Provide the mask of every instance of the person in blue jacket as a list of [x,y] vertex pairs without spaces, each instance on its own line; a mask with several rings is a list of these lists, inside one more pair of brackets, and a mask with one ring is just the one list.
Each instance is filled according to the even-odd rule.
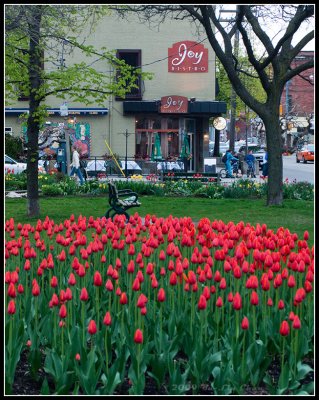
[[233,156],[230,150],[227,150],[226,153],[226,160],[225,164],[227,173],[226,177],[230,178],[234,178],[233,174],[231,161],[233,160],[238,161],[238,158]]
[[246,154],[245,160],[250,170],[251,176],[255,178],[256,177],[255,172],[255,158],[251,149],[247,155]]

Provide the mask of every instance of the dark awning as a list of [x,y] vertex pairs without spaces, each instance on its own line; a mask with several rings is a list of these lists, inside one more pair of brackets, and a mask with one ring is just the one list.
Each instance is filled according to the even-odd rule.
[[[200,115],[209,117],[226,113],[227,109],[226,102],[214,101],[188,101],[188,114],[177,114],[180,115]],[[124,115],[130,114],[147,113],[158,113],[160,105],[160,101],[123,101],[123,109]],[[164,116],[165,114],[160,113]]]

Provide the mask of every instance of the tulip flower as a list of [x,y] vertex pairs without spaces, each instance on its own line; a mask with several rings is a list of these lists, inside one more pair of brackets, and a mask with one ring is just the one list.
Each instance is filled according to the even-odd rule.
[[66,318],[67,314],[67,310],[65,304],[62,304],[59,311],[59,317],[63,319]]
[[207,305],[207,301],[205,296],[204,295],[200,295],[200,297],[198,303],[198,310],[202,310],[206,309]]
[[102,277],[99,271],[97,271],[94,273],[93,282],[94,286],[102,286]]
[[91,336],[92,335],[96,334],[97,330],[96,324],[94,320],[91,320],[89,323],[88,328],[88,332]]
[[166,298],[165,291],[163,288],[160,288],[158,292],[157,299],[160,302],[164,302]]
[[242,321],[241,326],[243,330],[247,330],[249,327],[249,322],[247,317],[244,317]]
[[143,334],[141,330],[139,329],[137,329],[134,335],[134,342],[138,344],[144,343],[143,342]]
[[81,357],[79,353],[78,352],[75,356],[75,360],[78,361],[82,360],[81,359]]
[[103,320],[103,324],[107,326],[110,326],[112,322],[111,316],[109,311],[107,312],[106,313]]
[[288,336],[289,334],[290,329],[289,326],[288,322],[284,320],[281,325],[280,328],[280,335],[284,336]]
[[8,314],[12,315],[16,313],[16,305],[14,300],[13,299],[9,301],[7,310]]

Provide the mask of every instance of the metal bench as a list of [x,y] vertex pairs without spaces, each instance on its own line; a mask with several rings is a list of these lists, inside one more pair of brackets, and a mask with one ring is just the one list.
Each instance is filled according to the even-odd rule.
[[[118,190],[113,182],[108,182],[109,194],[109,199],[108,199],[110,207],[105,214],[105,217],[113,219],[116,214],[124,214],[128,222],[129,219],[129,215],[126,211],[133,207],[138,207],[142,204],[138,200],[138,194],[129,189]],[[127,197],[124,199],[120,199],[120,197]]]

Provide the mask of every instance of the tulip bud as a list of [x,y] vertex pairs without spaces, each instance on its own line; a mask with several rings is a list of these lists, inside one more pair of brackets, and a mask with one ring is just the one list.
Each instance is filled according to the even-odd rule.
[[243,330],[247,330],[249,327],[249,322],[247,317],[244,317],[242,321],[241,326]]
[[7,308],[8,314],[12,315],[15,314],[16,310],[16,307],[15,302],[12,298],[8,304],[8,310]]
[[137,329],[134,336],[134,342],[138,344],[144,343],[143,342],[143,334],[141,330],[139,329]]
[[290,330],[288,322],[284,320],[281,325],[280,328],[280,335],[284,336],[288,336],[289,334],[289,330]]
[[204,295],[200,295],[200,297],[198,303],[198,309],[201,310],[206,309],[207,305],[207,301]]
[[104,325],[109,326],[110,326],[112,321],[111,317],[110,312],[106,312],[103,322]]
[[94,320],[92,320],[89,322],[88,329],[88,333],[91,335],[96,334],[97,330],[96,324]]

